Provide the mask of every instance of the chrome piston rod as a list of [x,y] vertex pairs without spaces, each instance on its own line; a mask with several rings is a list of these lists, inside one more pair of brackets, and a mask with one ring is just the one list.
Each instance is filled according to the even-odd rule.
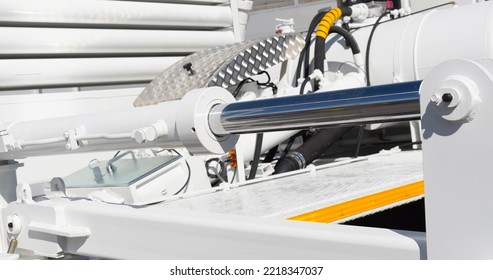
[[211,130],[217,135],[237,134],[302,129],[335,126],[348,126],[400,121],[416,120],[420,118],[419,93],[421,81],[401,83],[317,93],[294,96],[267,99],[218,105],[212,109],[209,119]]

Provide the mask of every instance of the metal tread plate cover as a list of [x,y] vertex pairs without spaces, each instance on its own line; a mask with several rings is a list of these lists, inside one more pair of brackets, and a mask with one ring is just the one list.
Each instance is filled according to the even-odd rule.
[[164,101],[181,99],[188,91],[198,88],[217,86],[225,88],[236,85],[241,81],[254,75],[274,65],[297,56],[301,51],[304,45],[304,37],[297,33],[291,33],[272,36],[261,39],[233,44],[200,51],[184,58],[167,68],[150,83],[137,98],[134,102],[135,107],[157,104]]
[[[153,206],[174,209],[183,209],[202,212],[223,213],[238,215],[287,219],[334,205],[409,185],[423,180],[421,151],[380,154],[358,160],[350,160],[345,164],[328,167],[321,166],[314,171],[285,177],[273,180],[260,181],[256,183],[204,195],[177,200],[169,201]],[[334,222],[341,222],[374,212],[380,211],[420,199],[423,195],[415,195],[404,199],[343,219]]]

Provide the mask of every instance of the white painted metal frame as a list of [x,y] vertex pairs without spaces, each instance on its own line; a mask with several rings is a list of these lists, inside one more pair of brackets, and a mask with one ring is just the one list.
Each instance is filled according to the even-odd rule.
[[[493,205],[491,201],[493,197],[493,188],[491,187],[493,163],[491,159],[491,145],[493,138],[491,127],[493,100],[491,93],[493,86],[493,59],[482,59],[477,61],[456,60],[444,63],[435,68],[424,81],[421,91],[421,106],[423,133],[423,147],[427,240],[428,257],[432,259],[493,259]],[[441,99],[444,93],[452,94],[454,100],[449,104]]]
[[411,232],[403,232],[380,229],[345,226],[227,215],[180,211],[171,211],[106,204],[81,200],[73,201],[63,199],[58,201],[50,201],[33,204],[11,204],[3,214],[4,221],[10,215],[18,214],[22,221],[22,231],[18,237],[20,249],[34,250],[37,255],[55,257],[62,257],[62,252],[98,258],[137,259],[419,259],[424,257],[423,244],[423,235]]

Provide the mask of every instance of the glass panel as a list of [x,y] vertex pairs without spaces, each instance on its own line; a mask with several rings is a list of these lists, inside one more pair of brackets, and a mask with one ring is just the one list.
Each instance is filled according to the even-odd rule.
[[113,167],[111,172],[108,167],[110,161],[101,161],[93,160],[88,166],[77,171],[63,178],[66,188],[79,188],[110,187],[124,187],[129,186],[134,183],[169,165],[182,157],[178,155],[167,155],[163,156],[146,158],[141,158],[119,159],[110,163]]

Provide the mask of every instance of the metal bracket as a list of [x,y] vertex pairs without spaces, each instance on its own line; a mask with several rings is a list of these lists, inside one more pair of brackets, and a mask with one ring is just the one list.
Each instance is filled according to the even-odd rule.
[[32,198],[32,191],[30,185],[26,183],[19,183],[16,188],[17,202],[18,203],[30,204],[34,204],[34,202]]

